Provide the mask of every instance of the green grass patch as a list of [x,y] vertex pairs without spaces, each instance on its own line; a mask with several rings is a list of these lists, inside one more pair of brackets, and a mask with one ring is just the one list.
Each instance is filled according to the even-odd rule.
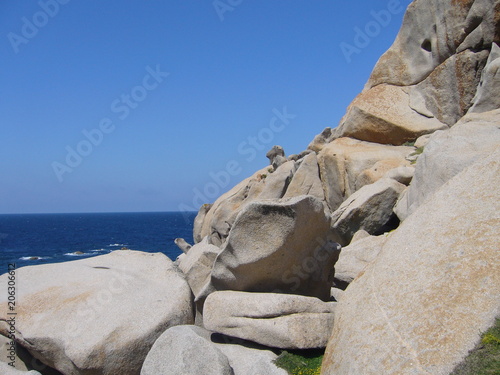
[[424,147],[418,147],[413,154],[415,155],[419,155],[423,153],[424,149]]
[[492,327],[483,334],[480,342],[476,346],[468,355],[462,363],[458,365],[450,375],[500,375],[500,318],[497,318],[494,326]]
[[275,361],[275,364],[279,367],[285,369],[290,375],[319,375],[324,354],[324,349],[319,349],[315,350],[305,350],[287,351],[283,351]]

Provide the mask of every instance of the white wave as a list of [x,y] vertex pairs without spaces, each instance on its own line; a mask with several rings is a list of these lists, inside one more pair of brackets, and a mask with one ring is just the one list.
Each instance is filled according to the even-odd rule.
[[25,256],[18,259],[21,260],[36,260],[49,259],[50,257],[31,256]]
[[112,247],[123,247],[128,245],[124,244],[120,244],[116,243],[114,244],[110,244],[107,246]]
[[95,249],[89,251],[96,253],[94,252],[104,252],[109,250],[107,250],[102,248],[100,249]]

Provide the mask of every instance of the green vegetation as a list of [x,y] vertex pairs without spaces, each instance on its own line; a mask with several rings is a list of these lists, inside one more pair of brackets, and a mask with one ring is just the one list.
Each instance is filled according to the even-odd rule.
[[416,141],[408,141],[404,143],[403,142],[402,146],[414,146],[415,142]]
[[279,367],[285,369],[290,375],[319,375],[324,353],[324,349],[319,350],[307,350],[287,351],[283,351],[274,363]]
[[419,155],[423,153],[424,149],[424,147],[418,147],[420,148],[416,148],[415,152],[412,154],[416,155]]
[[468,355],[462,363],[458,365],[450,375],[500,375],[500,318],[497,318],[495,325],[488,330],[483,334],[480,342],[476,346]]

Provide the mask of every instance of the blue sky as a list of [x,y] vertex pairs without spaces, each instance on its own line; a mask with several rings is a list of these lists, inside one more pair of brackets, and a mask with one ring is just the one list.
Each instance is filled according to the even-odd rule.
[[312,139],[327,126],[335,127],[352,99],[360,92],[378,58],[392,43],[399,29],[409,0],[361,0],[352,2],[335,0],[221,0],[213,1],[67,0],[11,1],[0,2],[0,86],[3,92],[0,102],[0,213],[177,211],[195,209],[204,201],[210,201],[268,163],[265,154],[275,144],[283,145],[287,155],[304,150]]

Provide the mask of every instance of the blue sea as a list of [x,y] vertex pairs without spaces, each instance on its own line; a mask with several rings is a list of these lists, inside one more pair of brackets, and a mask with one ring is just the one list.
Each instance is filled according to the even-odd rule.
[[72,214],[8,214],[0,215],[0,275],[6,272],[8,263],[16,263],[17,267],[49,263],[63,262],[106,254],[124,247],[134,250],[149,252],[162,252],[174,261],[181,252],[174,242],[174,238],[181,237],[192,244],[192,235],[193,223],[196,213],[164,212],[153,213],[94,213]]

